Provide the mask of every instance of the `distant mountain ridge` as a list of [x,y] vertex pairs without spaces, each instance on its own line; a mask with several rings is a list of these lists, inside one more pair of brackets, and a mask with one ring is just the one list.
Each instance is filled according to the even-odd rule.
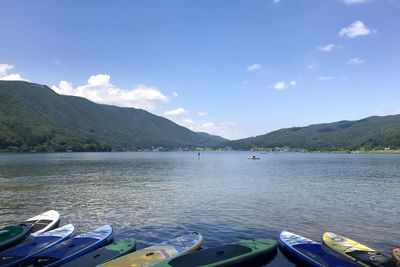
[[262,148],[288,147],[294,149],[319,150],[335,150],[382,149],[386,148],[400,149],[400,115],[374,116],[356,121],[343,121],[282,129],[259,136],[230,141],[221,137],[199,132],[194,132],[167,119],[140,109],[128,108],[97,104],[84,98],[71,96],[59,95],[46,86],[22,81],[0,81],[0,151],[41,151],[45,152],[60,151],[99,151],[122,150],[138,150],[160,148],[166,150],[204,148],[230,148],[234,150],[246,150]]
[[[76,151],[101,151],[113,149],[131,150],[146,149],[154,147],[161,147],[168,149],[204,147],[212,147],[228,140],[221,137],[202,133],[196,133],[169,120],[140,109],[128,108],[97,104],[84,98],[71,96],[59,95],[46,86],[22,81],[0,81],[0,134],[0,150],[6,150],[11,146],[12,150],[33,151],[52,150],[59,151],[69,150]],[[71,139],[75,140],[75,147],[67,146]],[[21,125],[20,129],[16,129],[15,125]]]
[[400,115],[390,115],[386,116],[374,116],[355,121],[341,121],[337,122],[311,125],[306,127],[295,127],[277,130],[263,135],[233,141],[222,144],[222,147],[227,146],[237,150],[247,150],[257,148],[264,148],[287,147],[295,149],[320,150],[354,150],[363,149],[367,150],[388,148],[395,149],[400,149]]

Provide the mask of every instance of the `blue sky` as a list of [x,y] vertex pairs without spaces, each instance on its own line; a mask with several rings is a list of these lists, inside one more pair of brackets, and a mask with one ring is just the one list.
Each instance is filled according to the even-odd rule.
[[47,85],[59,93],[82,96],[99,103],[142,108],[197,131],[204,131],[233,139],[263,134],[280,128],[343,120],[356,120],[370,115],[400,114],[400,0],[269,0],[239,1],[233,0],[167,1],[35,1],[1,0],[0,8],[0,79],[23,79]]

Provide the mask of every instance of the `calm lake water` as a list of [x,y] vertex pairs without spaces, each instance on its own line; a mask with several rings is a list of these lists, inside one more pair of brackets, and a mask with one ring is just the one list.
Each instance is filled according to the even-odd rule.
[[[116,230],[116,239],[130,237],[137,239],[140,248],[194,231],[200,232],[205,238],[204,248],[242,239],[259,238],[276,238],[281,230],[288,230],[319,241],[323,232],[328,231],[339,233],[388,253],[393,246],[400,245],[400,155],[309,154],[303,153],[254,154],[262,158],[255,161],[246,159],[254,153],[248,152],[202,152],[200,161],[196,152],[145,152],[139,153],[68,153],[46,154],[0,154],[0,225],[21,221],[49,209],[58,210],[62,217],[62,224],[73,223],[80,233],[110,222]],[[268,266],[296,266],[279,253],[271,262],[262,264]]]

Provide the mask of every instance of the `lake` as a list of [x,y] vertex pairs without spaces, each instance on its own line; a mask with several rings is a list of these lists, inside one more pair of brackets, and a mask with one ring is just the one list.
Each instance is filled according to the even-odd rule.
[[[58,210],[62,217],[62,224],[73,223],[80,233],[108,223],[112,224],[116,230],[115,239],[131,237],[137,239],[140,248],[194,231],[200,232],[205,238],[204,248],[242,239],[261,238],[276,238],[281,230],[288,230],[320,242],[323,232],[330,231],[341,234],[387,253],[396,245],[400,245],[399,221],[400,217],[400,155],[329,154],[309,153],[270,153],[264,154],[249,152],[202,152],[199,160],[196,152],[114,152],[106,153],[0,154],[0,225],[21,221],[50,209]],[[296,266],[279,253],[272,261],[260,266]],[[247,160],[252,155],[259,156],[261,160]]]

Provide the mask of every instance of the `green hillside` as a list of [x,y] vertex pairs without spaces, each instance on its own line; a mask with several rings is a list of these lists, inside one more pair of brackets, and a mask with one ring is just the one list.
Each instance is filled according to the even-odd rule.
[[388,148],[395,149],[400,149],[400,115],[390,115],[381,117],[375,116],[356,121],[342,121],[331,123],[313,125],[306,127],[296,127],[278,130],[264,135],[227,142],[222,146],[229,146],[235,149],[242,150],[246,150],[254,148],[263,148],[286,147],[301,149],[316,150],[352,150],[363,149],[367,150]]
[[[114,106],[96,104],[84,98],[59,95],[46,86],[20,81],[0,81],[1,104],[0,108],[2,112],[0,118],[2,122],[0,145],[3,150],[25,146],[32,147],[27,141],[36,136],[47,136],[52,139],[62,136],[64,139],[73,138],[88,146],[94,143],[107,148],[132,150],[159,147],[170,149],[180,148],[211,147],[228,140],[203,133],[197,133],[176,124],[171,121],[140,109],[128,108],[122,108]],[[17,125],[24,126],[29,130],[16,130]],[[45,140],[40,139],[40,144],[48,144],[49,138]],[[6,141],[13,140],[13,142]]]
[[56,127],[50,124],[29,108],[17,101],[11,96],[0,92],[0,151],[22,152],[31,151],[41,152],[48,151],[54,152],[59,151],[109,151],[110,147],[98,141],[72,133]]

